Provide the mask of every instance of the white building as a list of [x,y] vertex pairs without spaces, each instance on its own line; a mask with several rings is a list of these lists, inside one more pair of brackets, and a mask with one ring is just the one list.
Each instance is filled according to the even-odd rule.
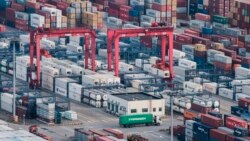
[[126,93],[114,94],[108,95],[108,102],[107,111],[113,114],[119,115],[130,114],[150,113],[152,113],[152,114],[160,117],[165,115],[165,99],[163,99],[143,93],[137,92],[139,93]]

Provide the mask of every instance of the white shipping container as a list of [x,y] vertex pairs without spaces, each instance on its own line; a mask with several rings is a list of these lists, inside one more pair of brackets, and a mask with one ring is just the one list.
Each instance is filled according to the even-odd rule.
[[201,30],[203,26],[204,27],[205,26],[205,22],[204,21],[196,20],[191,20],[190,23],[190,27],[196,29]]
[[218,84],[214,82],[210,82],[212,83],[204,83],[203,86],[203,90],[212,94],[216,94],[217,92],[217,86]]
[[185,131],[185,135],[189,137],[193,138],[193,130],[186,128]]
[[215,54],[214,58],[215,56],[215,61],[221,62],[227,64],[231,64],[232,62],[232,58],[224,55],[222,54]]
[[219,88],[219,95],[226,98],[233,99],[233,90],[232,90],[225,88]]
[[71,82],[78,82],[76,80],[68,78],[56,78],[55,81],[55,86],[58,86],[59,87],[67,90],[68,83]]
[[107,20],[107,25],[112,26],[113,25],[118,26],[122,26],[122,20],[114,17],[108,17]]
[[236,95],[235,100],[238,101],[239,101],[240,98],[250,98],[250,95],[242,93],[236,93]]
[[69,98],[76,101],[81,102],[81,93],[73,92],[74,91],[69,91]]
[[250,69],[249,69],[242,67],[238,67],[236,68],[235,69],[235,75],[236,79],[238,77],[243,77],[247,78],[250,77]]
[[178,66],[189,69],[196,69],[197,66],[196,62],[185,59],[179,59]]
[[198,93],[202,92],[202,85],[194,83],[195,82],[185,81],[183,84],[184,91],[186,91],[194,93]]
[[239,85],[245,85],[250,84],[250,79],[247,79],[243,80],[234,80],[231,82],[232,86]]
[[58,69],[51,67],[47,66],[43,66],[42,69],[42,74],[48,75],[51,76],[55,76],[59,75],[59,69]]
[[184,53],[194,55],[194,53],[195,47],[192,45],[182,45],[182,50]]
[[242,93],[249,95],[250,95],[250,85],[246,85],[244,86],[243,84],[242,89]]
[[159,18],[161,15],[160,11],[159,11],[152,9],[146,9],[146,15],[157,18]]
[[80,94],[82,93],[82,88],[84,87],[80,84],[74,83],[69,83],[69,91],[74,92]]
[[141,15],[141,22],[144,22],[151,23],[155,22],[155,18],[147,15]]
[[55,86],[55,93],[59,94],[63,96],[67,97],[67,89],[66,88],[62,88],[56,85]]
[[173,51],[173,55],[174,59],[181,59],[185,58],[185,52],[184,52],[174,49]]

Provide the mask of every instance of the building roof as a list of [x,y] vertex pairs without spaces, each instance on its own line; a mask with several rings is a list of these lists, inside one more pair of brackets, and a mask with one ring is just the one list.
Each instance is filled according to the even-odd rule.
[[148,100],[156,100],[161,99],[161,98],[154,96],[141,92],[136,92],[134,93],[126,93],[112,94],[112,95],[125,100],[128,101],[133,101]]

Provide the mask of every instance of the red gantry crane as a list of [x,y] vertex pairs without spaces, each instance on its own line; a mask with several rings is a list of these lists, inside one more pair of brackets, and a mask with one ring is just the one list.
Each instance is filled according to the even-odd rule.
[[[41,57],[40,50],[40,44],[41,38],[52,37],[56,37],[75,36],[84,36],[85,38],[85,49],[84,53],[85,57],[85,69],[88,69],[89,50],[89,41],[91,36],[91,66],[93,71],[95,71],[95,63],[96,47],[96,43],[95,37],[96,39],[96,34],[94,30],[82,28],[62,29],[49,29],[39,28],[35,30],[31,32],[30,33],[30,66],[31,70],[30,77],[30,86],[32,87],[36,87],[40,86],[40,71],[41,73],[40,66],[40,61]],[[37,66],[34,70],[33,63],[34,63],[33,60],[35,56],[36,54],[36,60]],[[34,71],[36,76],[36,77],[33,78],[32,70],[34,74]]]
[[[170,75],[169,81],[170,80],[174,77],[173,66],[173,27],[168,26],[170,27],[151,27],[147,28],[121,29],[108,29],[108,71],[112,70],[111,65],[112,67],[112,44],[114,40],[114,47],[115,51],[114,56],[114,68],[115,76],[119,76],[119,39],[122,37],[131,37],[150,36],[156,36],[161,37],[161,68],[158,69],[166,69],[166,67],[169,71]],[[166,52],[167,42],[168,44],[168,50],[169,64],[167,67],[165,61],[166,56]],[[168,43],[167,41],[168,38]]]

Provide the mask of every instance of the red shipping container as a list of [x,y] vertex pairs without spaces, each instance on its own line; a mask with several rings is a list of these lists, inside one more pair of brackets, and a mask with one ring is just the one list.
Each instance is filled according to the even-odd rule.
[[217,69],[227,71],[231,71],[232,69],[232,64],[228,64],[216,61],[214,61],[214,65]]
[[113,135],[117,138],[120,139],[124,139],[124,133],[121,131],[116,129],[108,128],[104,128],[106,129],[102,129],[105,131],[112,134]]
[[245,128],[248,128],[248,122],[235,117],[227,117],[226,120],[226,125],[225,126],[231,129],[233,129],[237,126]]
[[200,32],[189,29],[185,29],[187,30],[184,30],[184,34],[185,33],[193,35],[200,37]]
[[182,43],[174,41],[174,49],[181,50],[182,50],[182,45],[184,45],[184,43]]
[[185,134],[185,126],[183,125],[176,125],[178,126],[174,126],[173,129],[173,133],[176,137],[178,134]]
[[240,98],[238,102],[238,105],[243,108],[248,108],[250,104],[250,98]]
[[211,115],[205,114],[201,114],[201,122],[209,126],[217,128],[221,126],[223,126],[223,120],[220,118],[215,117]]
[[186,36],[182,34],[177,35],[179,34],[177,34],[175,37],[175,41],[189,44],[192,44],[192,37]]
[[0,23],[0,32],[5,32],[6,30],[6,26],[5,25],[1,25]]
[[12,8],[7,8],[6,11],[6,17],[7,21],[9,21],[14,22],[15,20],[15,12],[16,10]]
[[231,50],[223,48],[223,49],[218,50],[224,52],[226,56],[228,56],[232,58],[236,58],[237,54],[236,51]]
[[191,109],[200,113],[202,113],[206,114],[211,111],[212,111],[212,108],[210,107],[206,107],[202,105],[197,105],[199,104],[192,103],[191,105]]
[[12,8],[18,11],[23,12],[25,10],[25,6],[21,5],[22,4],[14,3],[14,1],[11,5],[11,9]]
[[208,15],[200,13],[196,13],[195,16],[196,21],[197,20],[206,21],[210,21],[210,15]]
[[211,129],[210,132],[210,139],[213,139],[219,141],[227,141],[227,137],[228,133],[222,131],[217,129]]
[[26,6],[34,9],[40,9],[40,5],[41,7],[40,3],[34,2],[30,2],[29,0],[26,4]]

